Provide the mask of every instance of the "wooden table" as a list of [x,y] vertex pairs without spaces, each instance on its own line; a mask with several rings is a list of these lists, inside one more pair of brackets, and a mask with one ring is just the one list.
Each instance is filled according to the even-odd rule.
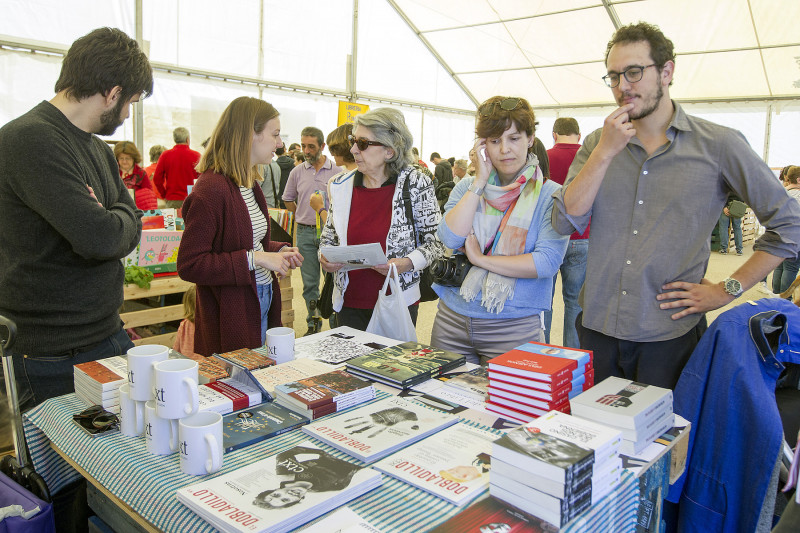
[[[182,320],[184,317],[183,304],[167,305],[152,305],[152,302],[142,300],[169,294],[182,294],[193,285],[175,276],[160,277],[152,280],[149,289],[144,289],[132,284],[124,285],[124,301],[130,301],[139,300],[146,308],[138,310],[120,313],[125,329]],[[282,314],[282,321],[285,327],[293,327],[294,313],[292,306],[293,290],[291,286],[291,276],[280,279]],[[155,344],[173,346],[176,332],[171,332],[134,340],[134,345]]]

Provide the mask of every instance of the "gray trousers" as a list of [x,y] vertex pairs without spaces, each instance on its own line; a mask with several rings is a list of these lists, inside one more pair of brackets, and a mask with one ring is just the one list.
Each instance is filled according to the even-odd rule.
[[544,334],[540,315],[509,319],[500,318],[494,319],[471,318],[457,313],[449,308],[440,299],[431,334],[431,346],[465,355],[469,363],[486,364],[489,360],[529,341],[544,342]]

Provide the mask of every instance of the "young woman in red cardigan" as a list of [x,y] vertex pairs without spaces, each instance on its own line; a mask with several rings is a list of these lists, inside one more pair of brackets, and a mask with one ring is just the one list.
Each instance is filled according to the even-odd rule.
[[249,97],[241,97],[234,100],[222,114],[197,168],[201,174],[183,205],[183,216],[186,226],[179,250],[177,265],[180,278],[197,284],[195,324],[195,352],[206,356],[242,348],[255,348],[264,344],[266,328],[280,326],[281,300],[277,277],[288,275],[291,268],[298,267],[303,261],[298,249],[286,243],[270,241],[268,208],[262,191],[256,182],[259,176],[255,166],[270,163],[276,148],[282,145],[278,112],[271,104]]

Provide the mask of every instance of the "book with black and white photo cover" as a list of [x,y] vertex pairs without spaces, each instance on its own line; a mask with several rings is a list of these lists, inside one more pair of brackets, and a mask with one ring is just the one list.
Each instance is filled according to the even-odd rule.
[[178,500],[214,527],[227,532],[262,532],[281,533],[290,531],[352,500],[381,485],[381,474],[371,468],[363,467],[333,456],[310,441],[305,441],[296,446],[223,475],[178,489],[176,493]]
[[236,450],[281,434],[308,423],[310,419],[273,402],[260,404],[256,407],[228,414],[223,416],[223,445],[226,453]]
[[349,360],[387,347],[394,346],[401,343],[401,341],[377,335],[345,326],[340,327],[299,338],[295,342],[295,359],[305,358],[322,361],[329,364],[335,365],[343,363]]
[[430,531],[429,533],[557,533],[558,529],[541,519],[524,513],[505,503],[490,496],[473,504]]
[[275,385],[275,397],[288,405],[295,405],[301,409],[315,409],[328,404],[349,401],[355,398],[365,400],[374,398],[375,394],[374,386],[370,383],[343,370],[337,370],[287,383]]
[[605,423],[619,428],[638,429],[652,419],[661,417],[665,411],[673,412],[673,394],[671,390],[616,377],[610,377],[571,400],[572,414],[579,417],[592,420],[601,420]]
[[461,506],[483,493],[488,488],[491,463],[491,443],[500,436],[494,433],[462,423],[458,423],[434,434],[391,455],[375,463],[373,467],[393,477],[431,493],[456,505]]
[[592,491],[596,487],[599,493],[604,486],[605,480],[619,479],[622,471],[622,460],[619,456],[614,459],[606,461],[599,468],[588,471],[576,478],[569,484],[560,483],[519,468],[515,465],[503,461],[493,456],[490,478],[497,480],[498,476],[515,480],[533,489],[560,499],[563,499],[580,491],[588,485],[592,485]]
[[332,369],[331,365],[321,361],[309,359],[295,359],[272,366],[252,371],[251,374],[257,381],[270,395],[274,397],[276,385],[288,383],[301,380],[310,377],[330,372]]
[[469,371],[442,380],[447,387],[453,387],[472,395],[479,399],[485,400],[488,394],[488,385],[489,387],[488,372],[486,367],[479,366]]
[[556,411],[551,411],[526,425],[533,430],[569,441],[584,448],[588,448],[594,451],[594,467],[598,467],[602,463],[617,456],[622,442],[622,434],[620,430],[603,424],[583,419]]
[[389,397],[322,421],[313,423],[302,428],[303,432],[326,443],[367,463],[371,463],[389,455],[395,451],[456,423],[460,420],[452,415],[424,407],[420,404],[398,397]]
[[428,379],[436,377],[461,365],[466,361],[465,356],[419,343],[413,342],[406,342],[395,346],[391,346],[351,360],[346,363],[347,370],[359,376],[376,379],[399,388],[406,388]]
[[508,463],[518,465],[519,468],[564,484],[569,484],[587,471],[591,471],[594,463],[594,452],[590,448],[580,446],[563,438],[546,434],[528,425],[523,425],[508,432],[492,444],[492,456]]

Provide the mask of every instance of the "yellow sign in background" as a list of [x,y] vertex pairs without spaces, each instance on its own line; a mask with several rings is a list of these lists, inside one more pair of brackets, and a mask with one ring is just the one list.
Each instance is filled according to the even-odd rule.
[[340,126],[347,123],[353,123],[354,118],[356,115],[363,114],[369,111],[369,106],[365,104],[361,104],[345,101],[339,101],[338,117],[337,126]]

